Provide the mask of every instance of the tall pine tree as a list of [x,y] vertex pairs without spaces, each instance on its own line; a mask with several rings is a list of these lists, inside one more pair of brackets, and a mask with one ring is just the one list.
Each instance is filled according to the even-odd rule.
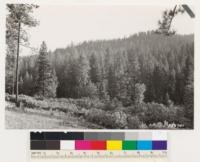
[[55,97],[56,95],[56,91],[58,83],[57,82],[57,78],[55,72],[52,68],[49,61],[48,56],[47,47],[45,42],[43,42],[41,46],[39,55],[38,60],[38,75],[36,85],[36,94],[40,96],[47,97]]
[[134,105],[135,102],[136,94],[136,83],[140,82],[139,81],[139,79],[140,73],[139,75],[140,68],[137,55],[136,54],[134,50],[132,49],[131,49],[127,51],[128,65],[127,72],[128,88],[128,95],[131,100],[131,101]]
[[107,77],[108,81],[108,87],[107,88],[108,94],[112,100],[115,96],[116,98],[117,92],[117,82],[114,66],[112,65],[110,65],[108,73],[108,79]]
[[[13,25],[7,25],[7,34],[6,36],[7,40],[10,38],[8,37],[15,38],[13,39],[17,41],[11,42],[15,44],[13,44],[16,49],[16,58],[15,77],[15,83],[16,101],[16,106],[19,106],[18,99],[18,89],[19,71],[19,60],[20,42],[21,44],[23,39],[24,41],[24,36],[26,32],[25,30],[22,31],[23,26],[31,27],[35,27],[38,23],[31,15],[31,14],[35,8],[39,8],[38,7],[37,5],[27,4],[8,4],[7,7],[9,14],[7,18],[8,24],[9,22]],[[6,43],[9,44],[9,41]],[[8,34],[9,32],[11,35]],[[25,40],[27,41],[26,37]],[[8,28],[9,27],[11,28]]]
[[99,81],[100,83],[100,72],[97,58],[95,54],[92,54],[89,61],[90,65],[90,78],[92,82],[92,83],[97,84]]

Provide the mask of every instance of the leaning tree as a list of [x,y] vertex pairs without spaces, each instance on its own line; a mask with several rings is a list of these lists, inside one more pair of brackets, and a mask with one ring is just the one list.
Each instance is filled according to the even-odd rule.
[[194,13],[188,5],[183,4],[181,5],[175,5],[175,7],[173,9],[167,10],[164,11],[162,16],[162,20],[159,20],[158,23],[159,27],[155,32],[158,34],[163,34],[168,36],[173,35],[177,32],[173,29],[171,27],[173,20],[178,14],[182,14],[186,12],[191,18],[195,18],[195,14]]

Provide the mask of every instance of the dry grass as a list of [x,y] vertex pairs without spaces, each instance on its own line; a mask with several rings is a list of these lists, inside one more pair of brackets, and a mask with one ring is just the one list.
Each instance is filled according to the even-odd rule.
[[69,115],[65,114],[65,117],[64,115],[56,116],[58,115],[46,114],[45,113],[38,110],[25,109],[25,111],[19,110],[19,109],[15,107],[13,103],[8,102],[6,103],[5,118],[5,127],[8,129],[63,129],[74,129],[72,128],[86,129],[84,126],[84,122],[80,122],[80,119],[78,118],[73,117]]

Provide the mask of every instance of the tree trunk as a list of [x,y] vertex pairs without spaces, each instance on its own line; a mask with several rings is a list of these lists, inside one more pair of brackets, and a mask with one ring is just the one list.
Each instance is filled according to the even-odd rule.
[[12,85],[12,95],[14,95],[15,87],[15,78],[14,73],[16,72],[13,72]]
[[[16,94],[15,93],[15,65],[12,70],[13,75],[12,80],[12,95]],[[16,64],[15,60],[16,61],[14,58],[13,64]]]
[[17,51],[16,66],[16,81],[15,79],[16,85],[15,84],[16,88],[16,105],[18,108],[19,103],[18,105],[18,69],[19,59],[19,55],[20,41],[20,37],[21,23],[19,19],[18,26],[18,34],[17,47]]

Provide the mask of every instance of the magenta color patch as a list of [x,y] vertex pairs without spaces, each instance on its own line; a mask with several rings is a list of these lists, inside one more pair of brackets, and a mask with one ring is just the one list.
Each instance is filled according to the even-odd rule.
[[75,143],[75,150],[91,150],[92,146],[90,141],[88,140],[76,140]]

